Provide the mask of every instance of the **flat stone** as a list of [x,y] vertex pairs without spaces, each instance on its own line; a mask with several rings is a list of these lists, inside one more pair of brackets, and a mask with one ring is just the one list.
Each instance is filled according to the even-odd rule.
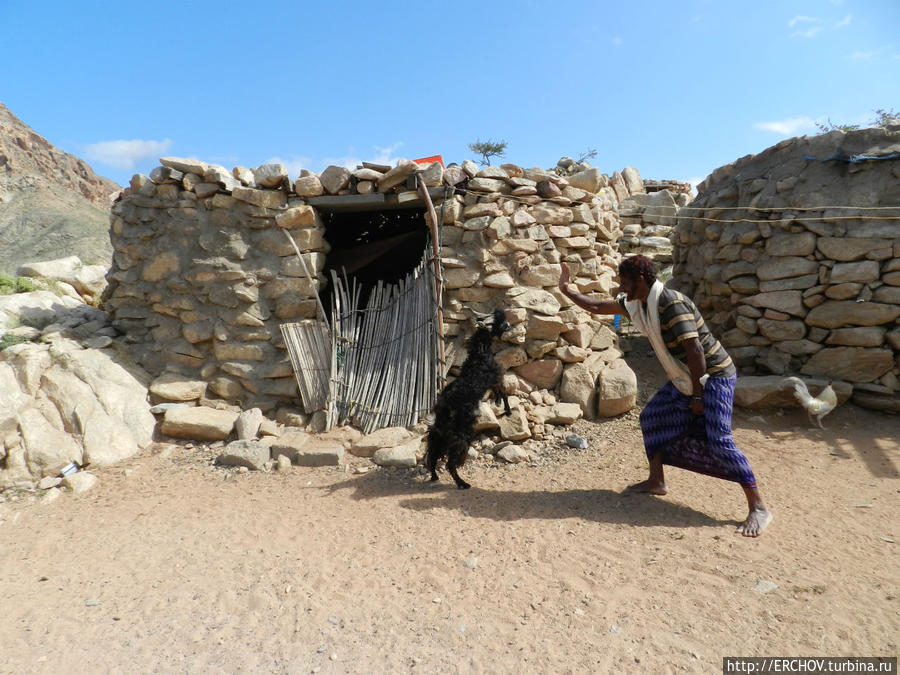
[[811,254],[815,251],[817,238],[812,232],[804,232],[802,233],[782,233],[776,234],[766,240],[765,253],[771,256],[806,256]]
[[378,449],[395,447],[404,443],[412,436],[412,432],[405,428],[401,427],[387,427],[375,431],[362,437],[354,442],[351,446],[349,450],[351,454],[361,457],[372,457]]
[[798,340],[803,338],[806,334],[806,326],[802,320],[792,320],[780,321],[762,318],[757,321],[757,326],[759,333],[770,339],[775,341],[786,340]]
[[563,364],[557,359],[540,359],[531,361],[515,369],[515,374],[526,380],[532,384],[538,389],[546,389],[550,390],[554,389],[559,382],[563,372]]
[[882,239],[843,237],[819,237],[817,241],[817,247],[827,259],[843,262],[852,261],[863,258],[871,251],[883,246],[886,241]]
[[197,440],[224,440],[231,432],[238,414],[231,411],[214,409],[204,406],[183,408],[174,408],[166,411],[161,428],[161,433],[170,437]]
[[286,203],[286,197],[285,193],[279,190],[264,190],[242,187],[236,187],[232,192],[232,196],[236,199],[264,208],[279,209],[284,207]]
[[332,441],[321,441],[312,439],[301,447],[295,454],[293,459],[293,463],[300,466],[307,466],[311,467],[322,466],[337,466],[341,464],[343,460],[345,451],[343,444]]
[[531,452],[520,446],[515,444],[511,444],[503,447],[496,453],[496,457],[508,463],[513,464],[529,461],[532,459]]
[[865,283],[877,280],[880,272],[878,262],[867,260],[868,261],[837,263],[832,267],[829,277],[830,283],[835,284],[850,282],[854,282]]
[[822,376],[854,382],[872,382],[891,370],[894,365],[893,349],[886,349],[855,347],[824,348],[811,357],[801,368],[801,372],[805,374]]
[[243,439],[229,443],[217,458],[216,463],[220,465],[231,466],[244,466],[252,470],[263,471],[266,467],[266,463],[270,458],[270,447],[256,440]]
[[403,468],[411,468],[417,465],[418,460],[417,456],[422,437],[415,437],[395,446],[389,447],[385,447],[377,449],[372,456],[372,461],[379,466],[387,466]]
[[563,425],[571,425],[583,416],[583,412],[580,405],[574,403],[558,402],[552,406],[551,411],[546,421],[552,424]]
[[63,477],[60,483],[60,487],[69,489],[74,493],[83,493],[88,491],[95,487],[99,480],[95,474],[87,471],[80,471],[73,474]]
[[787,290],[762,293],[743,298],[742,301],[755,307],[762,308],[769,308],[789,314],[797,316],[803,316],[807,313],[802,301],[802,293],[798,290]]
[[521,407],[515,407],[510,415],[500,417],[498,421],[500,426],[500,434],[503,439],[514,441],[524,440],[531,437],[531,433],[524,409]]
[[860,346],[865,347],[879,347],[884,344],[887,328],[880,326],[875,326],[871,327],[845,328],[833,329],[826,340],[826,344],[833,345]]
[[151,383],[149,389],[152,394],[167,401],[180,402],[196,400],[204,396],[206,392],[207,381],[189,378],[175,372],[164,372]]
[[873,326],[891,323],[900,315],[900,307],[896,306],[873,302],[833,301],[826,301],[809,311],[805,319],[806,325],[828,328],[837,328],[847,326]]
[[262,164],[252,170],[256,184],[261,187],[272,188],[280,187],[288,176],[288,169],[284,164],[278,163]]
[[318,176],[314,175],[304,176],[297,179],[294,183],[294,190],[297,195],[305,198],[320,196],[324,194],[324,188]]
[[206,170],[209,165],[205,162],[191,158],[161,157],[159,162],[165,167],[179,171],[183,173],[192,173],[199,176],[203,176]]
[[806,275],[817,272],[819,265],[817,261],[811,260],[801,257],[788,256],[769,259],[762,262],[756,266],[756,274],[761,281],[765,281]]
[[271,456],[276,457],[279,455],[284,455],[292,461],[294,461],[297,454],[312,438],[310,434],[299,430],[297,431],[287,431],[270,444]]
[[336,195],[349,184],[351,176],[351,172],[343,166],[331,165],[319,174],[319,180],[326,194]]

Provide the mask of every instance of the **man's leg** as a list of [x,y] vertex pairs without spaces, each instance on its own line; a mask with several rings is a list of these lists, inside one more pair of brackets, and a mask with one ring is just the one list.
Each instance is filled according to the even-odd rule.
[[706,428],[710,450],[741,484],[748,504],[748,516],[736,531],[744,536],[758,537],[772,520],[772,513],[765,507],[757,486],[755,476],[747,459],[734,442],[731,427],[734,388],[736,377],[731,378],[709,378],[704,389],[704,403]]
[[759,493],[758,487],[743,487],[744,492],[748,503],[748,515],[744,522],[739,525],[736,532],[748,537],[758,537],[771,521],[773,517],[771,513],[765,506]]
[[667,383],[647,403],[640,415],[640,424],[649,465],[649,475],[647,480],[628,486],[627,490],[635,492],[663,495],[667,493],[663,469],[662,450],[687,430],[693,415],[687,406],[686,400],[671,383]]
[[649,477],[645,480],[628,486],[626,490],[633,492],[645,493],[662,496],[667,494],[667,487],[665,483],[662,457],[662,453],[656,453],[653,457],[649,459]]

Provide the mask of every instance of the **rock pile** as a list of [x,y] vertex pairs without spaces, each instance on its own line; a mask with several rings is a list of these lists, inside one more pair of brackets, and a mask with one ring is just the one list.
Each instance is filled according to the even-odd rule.
[[[617,204],[629,191],[622,173],[611,178],[592,168],[566,175],[508,164],[480,169],[471,161],[444,167],[437,161],[423,166],[403,159],[394,167],[366,164],[354,171],[332,165],[318,175],[305,171],[293,181],[282,164],[229,170],[195,160],[164,157],[150,176],[136,175],[112,210],[111,237],[115,253],[104,300],[114,325],[126,334],[138,362],[155,376],[164,373],[207,384],[204,395],[272,413],[298,405],[297,390],[278,325],[316,316],[315,292],[325,287],[323,271],[330,248],[315,199],[328,196],[390,194],[397,200],[415,199],[411,176],[418,173],[428,187],[446,186],[440,231],[444,288],[444,336],[455,344],[457,364],[464,358],[463,340],[471,332],[465,307],[485,311],[504,306],[515,326],[508,336],[509,345],[497,356],[508,370],[505,388],[522,402],[514,419],[495,422],[514,425],[513,436],[540,435],[552,419],[572,417],[558,409],[558,403],[576,403],[589,418],[599,413],[595,384],[602,371],[621,357],[612,328],[569,303],[556,289],[562,260],[573,268],[574,283],[584,292],[611,292],[619,256],[615,245],[620,235]],[[599,409],[603,415],[634,405],[625,371],[611,368],[609,390],[615,394],[614,403]],[[316,278],[306,278],[285,233],[295,242]]]
[[716,170],[699,187],[699,197],[680,213],[676,227],[675,284],[695,298],[706,317],[744,373],[801,374],[851,382],[858,391],[896,399],[900,381],[900,159],[878,159],[900,153],[900,126],[848,132],[837,131],[814,137],[795,138]]
[[[619,213],[623,234],[619,242],[619,248],[622,253],[645,255],[663,266],[672,262],[673,244],[671,234],[676,222],[678,210],[691,201],[690,185],[673,181],[643,181],[640,189],[619,203]],[[636,189],[640,178],[631,173],[631,169],[625,169],[626,184]]]

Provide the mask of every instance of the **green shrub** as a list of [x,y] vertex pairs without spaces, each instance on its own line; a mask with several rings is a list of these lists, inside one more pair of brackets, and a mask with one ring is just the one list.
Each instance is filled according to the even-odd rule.
[[0,275],[0,295],[10,295],[16,293],[30,292],[36,290],[35,281],[25,277],[15,277],[4,275]]
[[8,347],[17,344],[28,342],[30,338],[23,336],[16,336],[8,334],[3,334],[5,335],[0,336],[0,351],[2,351]]

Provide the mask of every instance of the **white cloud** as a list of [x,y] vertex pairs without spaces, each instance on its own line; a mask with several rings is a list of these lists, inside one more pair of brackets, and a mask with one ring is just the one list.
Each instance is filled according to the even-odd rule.
[[798,15],[789,20],[788,25],[791,28],[793,28],[799,24],[811,23],[820,23],[821,19],[817,17],[811,17],[803,15]]
[[611,39],[611,43],[614,47],[618,47],[623,46],[624,42],[623,38],[616,36]]
[[103,141],[87,145],[84,150],[84,155],[88,160],[98,162],[121,170],[132,170],[138,161],[148,158],[158,158],[164,155],[173,142],[168,139],[162,141],[134,139],[136,140],[121,140]]
[[802,15],[798,15],[789,20],[788,24],[789,28],[797,28],[791,33],[791,37],[795,37],[812,38],[823,29],[821,18]]
[[802,131],[812,130],[815,126],[815,119],[805,116],[776,121],[755,123],[755,128],[766,131],[770,131],[785,136],[793,136]]
[[848,26],[851,22],[853,16],[848,14],[845,18],[838,22],[833,25],[836,29]]
[[401,140],[385,148],[377,146],[373,146],[373,150],[377,152],[372,160],[365,160],[376,164],[395,165],[401,157],[395,155],[396,151],[404,144]]
[[858,51],[850,54],[849,58],[852,60],[872,60],[880,52],[874,51],[866,52]]
[[803,30],[798,30],[791,33],[791,37],[800,37],[808,39],[812,38],[822,30],[822,26],[813,26]]

